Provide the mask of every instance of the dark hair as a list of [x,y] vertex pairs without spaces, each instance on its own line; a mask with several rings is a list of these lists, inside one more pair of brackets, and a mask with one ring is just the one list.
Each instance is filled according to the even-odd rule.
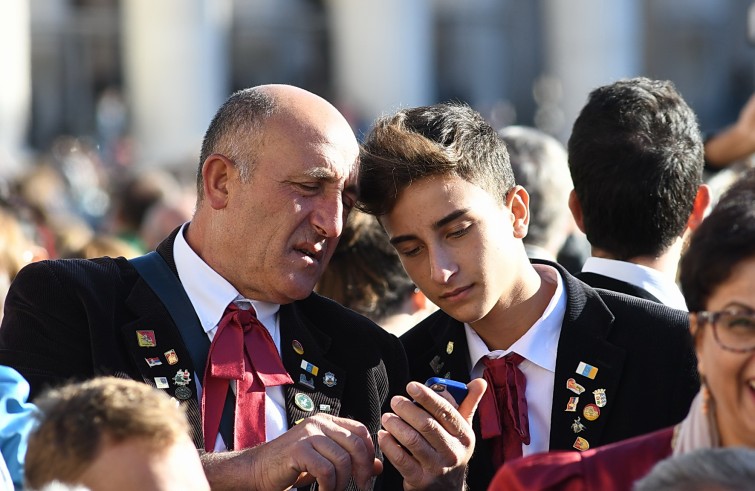
[[747,172],[728,189],[711,212],[692,235],[689,246],[683,256],[680,265],[680,283],[689,311],[706,310],[707,301],[713,292],[730,277],[735,267],[743,261],[755,256],[755,169]]
[[[510,126],[500,130],[499,134],[506,145],[509,154],[511,166],[517,183],[526,189],[530,197],[530,221],[524,243],[547,248],[553,244],[557,250],[567,237],[567,223],[572,219],[568,207],[569,194],[573,187],[568,167],[566,149],[557,139],[537,129],[520,126]],[[554,239],[560,242],[554,245]]]
[[361,148],[359,177],[360,199],[359,208],[368,213],[379,216],[391,211],[401,191],[414,181],[428,176],[444,174],[454,174],[482,188],[503,203],[508,192],[515,184],[506,147],[493,128],[485,122],[481,115],[467,105],[460,103],[444,103],[435,105],[401,110],[392,116],[378,119]]
[[592,246],[607,251],[617,259],[625,260],[640,256],[657,255],[665,251],[685,229],[702,178],[703,162],[703,144],[695,115],[671,82],[636,78],[619,81],[592,91],[587,103],[576,120],[568,144],[569,165],[576,195],[582,210],[585,232]]
[[202,169],[205,161],[212,153],[218,153],[227,157],[239,166],[242,181],[248,181],[254,161],[253,146],[260,141],[262,121],[277,111],[277,100],[267,91],[258,87],[238,91],[232,94],[218,110],[211,122],[204,136],[200,157],[197,176],[197,189],[199,202],[203,197],[203,186]]
[[390,243],[386,234],[375,217],[355,210],[350,214],[335,252],[317,285],[316,291],[363,315],[378,323],[387,317],[400,311],[403,304],[415,290],[415,285],[405,272],[395,249]]

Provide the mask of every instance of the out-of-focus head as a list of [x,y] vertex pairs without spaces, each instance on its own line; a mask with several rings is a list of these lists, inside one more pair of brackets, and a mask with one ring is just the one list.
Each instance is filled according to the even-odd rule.
[[694,335],[700,373],[714,401],[716,418],[723,443],[728,446],[741,445],[755,448],[755,172],[749,171],[724,194],[710,214],[695,231],[680,266],[680,282],[690,312],[691,328]]
[[168,396],[143,383],[111,377],[103,377],[82,383],[72,384],[49,391],[35,401],[39,409],[39,424],[29,439],[25,463],[25,477],[27,487],[38,489],[54,481],[71,484],[81,484],[92,490],[125,490],[136,489],[153,491],[173,489],[210,490],[197,453],[188,435],[188,426],[184,414]]
[[206,262],[248,298],[279,303],[286,303],[309,296],[333,253],[347,216],[356,198],[356,180],[358,145],[350,125],[330,103],[316,95],[299,88],[283,85],[267,85],[239,91],[231,96],[216,114],[205,136],[198,178],[199,199],[196,213],[188,232],[189,243]]
[[695,115],[671,82],[637,77],[597,88],[591,92],[588,100],[574,124],[568,144],[568,157],[576,198],[581,209],[584,230],[592,246],[607,252],[616,259],[628,260],[639,256],[659,256],[685,231],[702,178],[703,162],[703,144]]
[[566,149],[558,140],[538,129],[520,126],[509,126],[498,131],[506,145],[516,182],[527,190],[530,197],[530,221],[528,233],[524,240],[525,244],[533,245],[546,250],[554,259],[570,232],[575,229],[568,205],[569,194],[573,188],[569,170]]

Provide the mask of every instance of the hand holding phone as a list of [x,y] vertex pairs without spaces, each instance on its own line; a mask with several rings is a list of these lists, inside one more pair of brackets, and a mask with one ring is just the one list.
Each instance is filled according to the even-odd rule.
[[440,392],[447,391],[454,399],[459,406],[467,395],[468,389],[466,384],[454,380],[438,377],[430,377],[424,384],[436,392]]

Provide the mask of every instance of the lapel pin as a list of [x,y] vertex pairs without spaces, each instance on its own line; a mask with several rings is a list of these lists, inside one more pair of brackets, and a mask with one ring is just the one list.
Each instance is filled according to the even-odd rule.
[[148,357],[150,358],[145,358],[145,360],[149,367],[152,367],[162,365],[162,363],[159,357]]
[[599,407],[594,404],[587,404],[583,410],[583,416],[589,421],[593,421],[597,419],[600,415],[600,411]]
[[173,379],[176,385],[181,386],[188,386],[191,381],[190,372],[186,369],[179,369]]
[[576,370],[576,373],[584,376],[590,379],[595,379],[598,371],[598,368],[588,364],[584,362],[580,362]]
[[576,381],[574,378],[569,378],[566,385],[567,389],[568,389],[574,393],[579,395],[585,391],[584,387],[578,383]]
[[453,353],[454,347],[454,343],[453,341],[449,341],[447,344],[446,348],[446,352],[449,356],[450,355]]
[[579,433],[584,430],[586,428],[582,422],[581,424],[581,418],[578,416],[574,421],[571,426],[572,431],[575,433]]
[[445,363],[440,360],[440,355],[436,355],[430,362],[430,366],[436,375],[439,374],[440,370],[441,370],[444,364]]
[[175,391],[175,395],[178,399],[182,400],[186,400],[192,397],[192,391],[186,386],[178,386]]
[[565,411],[570,412],[576,412],[577,406],[579,399],[579,397],[570,397],[566,407]]
[[156,347],[156,338],[153,330],[137,330],[136,332],[138,344],[141,347]]
[[445,373],[444,378],[449,379],[453,378],[451,376],[451,372],[446,372],[446,375]]
[[297,393],[295,396],[294,401],[297,407],[298,407],[303,411],[307,412],[311,412],[314,408],[314,404],[311,398],[307,395],[303,393]]
[[333,387],[337,384],[337,380],[335,376],[332,372],[327,372],[324,374],[323,381],[324,385],[328,387]]
[[572,447],[580,451],[584,451],[589,450],[590,446],[588,441],[581,437],[577,437]]
[[328,404],[320,404],[319,406],[319,410],[323,412],[330,412],[331,410],[331,406]]
[[607,404],[606,390],[601,388],[594,391],[593,392],[595,400],[595,404],[599,407],[603,407]]
[[300,341],[296,340],[292,340],[292,347],[295,352],[300,355],[304,354],[304,350],[303,346]]
[[302,360],[301,365],[301,369],[302,369],[309,373],[316,376],[318,374],[319,368],[316,366],[310,363],[305,360]]
[[301,423],[304,419],[305,418],[302,418],[298,419],[294,421],[294,425],[297,425]]
[[154,377],[155,384],[158,389],[165,389],[169,388],[169,383],[167,377]]
[[178,357],[174,349],[165,352],[164,354],[169,365],[174,365],[178,363]]
[[309,378],[304,374],[300,374],[299,381],[300,384],[305,386],[311,389],[315,388],[314,384],[314,380]]

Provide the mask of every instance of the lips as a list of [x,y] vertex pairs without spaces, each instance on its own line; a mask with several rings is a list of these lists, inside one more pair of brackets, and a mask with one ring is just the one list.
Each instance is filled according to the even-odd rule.
[[316,261],[320,261],[322,259],[324,252],[324,246],[320,243],[314,244],[310,244],[301,244],[294,247],[294,250]]
[[445,293],[440,295],[440,298],[445,300],[449,299],[453,299],[470,289],[472,285],[466,285],[468,286],[461,287]]

